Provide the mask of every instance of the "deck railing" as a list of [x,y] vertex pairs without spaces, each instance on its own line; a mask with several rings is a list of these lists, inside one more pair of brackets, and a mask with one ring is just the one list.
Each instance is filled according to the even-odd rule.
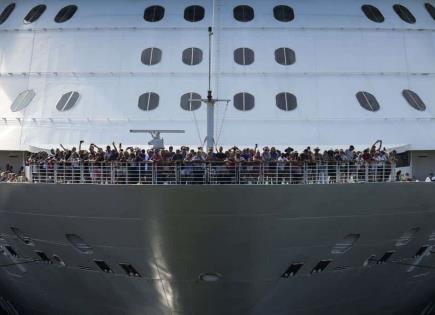
[[147,162],[114,162],[96,163],[86,162],[78,163],[31,163],[27,168],[29,182],[34,183],[90,184],[130,184],[153,185],[191,185],[198,184],[205,185],[226,184],[230,185],[249,184],[317,184],[385,182],[394,181],[395,165],[389,162],[383,163],[376,162],[368,163],[349,162],[345,163],[292,163],[270,162],[266,163],[248,162],[171,162],[167,163]]

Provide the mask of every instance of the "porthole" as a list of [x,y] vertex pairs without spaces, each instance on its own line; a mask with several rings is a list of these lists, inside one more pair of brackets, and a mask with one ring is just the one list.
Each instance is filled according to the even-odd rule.
[[296,59],[295,53],[292,49],[288,48],[279,48],[275,50],[275,58],[276,62],[282,65],[291,65],[295,63]]
[[109,266],[105,261],[101,260],[94,260],[95,263],[103,272],[108,273],[113,273],[112,269]]
[[237,64],[242,65],[251,65],[254,61],[255,57],[254,56],[254,52],[252,49],[246,48],[239,48],[234,51],[234,60]]
[[393,6],[393,8],[394,10],[400,18],[404,21],[408,23],[413,24],[416,22],[416,19],[410,11],[405,7],[401,5],[397,4]]
[[420,97],[414,92],[410,90],[406,89],[402,91],[403,98],[404,97],[405,98],[409,105],[415,109],[420,111],[424,111],[426,110],[426,106]]
[[15,227],[11,227],[12,232],[22,241],[27,245],[32,246],[34,246],[34,244],[31,238],[23,233],[20,229]]
[[253,109],[255,105],[255,100],[254,96],[248,93],[244,92],[235,95],[233,100],[234,106],[237,110],[244,111],[248,111]]
[[72,91],[62,95],[56,106],[57,110],[63,112],[71,109],[77,102],[80,96],[78,92]]
[[197,5],[193,5],[186,8],[185,7],[184,14],[184,19],[190,22],[196,22],[200,21],[204,18],[205,14],[205,11],[203,7]]
[[139,109],[143,110],[144,111],[149,111],[153,110],[157,108],[159,104],[159,95],[153,92],[148,92],[143,94],[139,97],[138,104]]
[[203,56],[202,50],[198,48],[192,47],[184,50],[182,54],[182,60],[184,64],[191,65],[197,65],[202,62]]
[[180,104],[181,108],[187,111],[193,111],[198,110],[201,106],[201,95],[193,92],[191,92],[183,95],[180,100]]
[[283,92],[276,95],[276,106],[280,109],[284,111],[291,111],[296,109],[297,107],[297,100],[296,96],[290,93],[286,92]]
[[289,22],[293,20],[294,20],[294,11],[291,7],[284,5],[279,5],[274,7],[273,11],[275,19],[282,22]]
[[151,6],[147,8],[146,8],[144,12],[144,19],[149,22],[157,22],[163,19],[165,12],[165,11],[164,7],[160,6]]
[[380,108],[380,106],[374,95],[364,91],[361,91],[356,94],[356,97],[361,106],[365,109],[369,111],[374,112],[378,111]]
[[312,269],[311,274],[319,273],[323,272],[332,261],[333,260],[322,260]]
[[73,246],[75,248],[80,252],[84,254],[88,254],[89,255],[93,253],[93,251],[92,247],[88,244],[79,236],[75,234],[67,234],[65,235],[67,239]]
[[301,268],[303,267],[304,263],[302,262],[298,262],[296,263],[292,263],[287,269],[281,276],[281,278],[288,278],[296,275]]
[[32,90],[27,90],[22,92],[18,95],[14,101],[11,106],[11,111],[13,112],[17,112],[22,110],[28,106],[36,95],[34,91]]
[[14,10],[16,6],[16,4],[15,3],[11,3],[4,9],[0,15],[0,25],[4,23],[7,20]]
[[47,8],[46,5],[37,5],[29,11],[27,15],[25,16],[24,21],[25,24],[29,24],[34,22],[39,19],[41,15],[45,12],[46,8]]
[[148,48],[143,51],[142,54],[141,59],[142,63],[149,66],[157,64],[161,61],[162,56],[162,52],[159,48],[151,47],[153,48]]
[[348,234],[344,239],[339,242],[335,244],[331,251],[331,254],[343,254],[347,252],[353,247],[354,243],[358,241],[360,237],[360,234]]
[[426,3],[425,6],[426,9],[432,18],[433,19],[435,20],[435,8],[432,4],[428,3]]
[[76,12],[78,8],[76,5],[70,5],[61,9],[58,13],[55,18],[55,22],[60,23],[66,22],[67,21],[73,17]]
[[385,21],[385,19],[383,15],[378,8],[375,7],[371,5],[363,5],[361,8],[367,18],[374,22],[379,23],[381,23]]
[[420,230],[420,228],[418,227],[413,227],[403,233],[403,234],[397,241],[395,245],[397,247],[404,246],[408,244],[414,239],[416,235]]
[[65,267],[66,265],[66,264],[59,256],[54,254],[52,257],[51,261],[57,265],[57,266],[61,267]]
[[127,275],[134,277],[141,277],[141,275],[131,264],[121,263],[120,262],[120,267],[124,270]]
[[254,19],[254,9],[251,7],[247,5],[240,5],[236,7],[235,7],[233,11],[234,18],[238,21],[243,22],[248,22]]

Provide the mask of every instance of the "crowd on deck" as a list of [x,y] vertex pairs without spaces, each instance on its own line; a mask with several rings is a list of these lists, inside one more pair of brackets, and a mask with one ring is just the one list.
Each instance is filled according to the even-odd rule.
[[[266,175],[293,173],[291,182],[301,182],[302,173],[306,172],[311,177],[318,173],[325,174],[338,183],[337,173],[342,171],[353,172],[347,176],[365,177],[363,165],[383,175],[374,181],[386,181],[386,177],[395,176],[394,180],[401,181],[407,181],[411,180],[407,174],[391,173],[392,167],[396,161],[396,152],[382,148],[382,142],[379,141],[369,148],[362,150],[356,150],[352,144],[346,149],[334,149],[324,150],[308,147],[299,152],[290,147],[280,150],[274,147],[264,147],[260,150],[257,145],[251,148],[243,148],[233,147],[225,150],[221,147],[215,149],[205,150],[200,146],[196,149],[183,146],[179,148],[170,147],[160,149],[132,147],[123,148],[122,144],[117,145],[113,143],[103,148],[91,143],[88,149],[82,149],[83,141],[79,146],[68,149],[60,144],[60,148],[28,154],[26,165],[33,167],[32,172],[52,177],[54,168],[64,173],[68,171],[76,173],[68,175],[73,179],[80,173],[79,168],[84,167],[85,176],[91,181],[110,176],[102,168],[115,165],[122,165],[124,169],[117,167],[115,175],[118,184],[120,178],[125,183],[129,183],[127,179],[122,178],[133,177],[134,182],[148,171],[150,165],[162,166],[159,176],[168,180],[168,166],[175,165],[181,165],[182,169],[181,174],[194,179],[205,174],[199,170],[188,166],[204,164],[217,165],[214,169],[215,173],[219,165],[221,174],[217,178],[223,178],[227,175],[220,169],[228,169],[237,165],[243,165],[244,172],[255,174],[261,164]],[[0,172],[0,182],[25,182],[24,167],[15,173],[11,165],[7,165],[5,170]],[[281,181],[289,181],[284,177],[280,175]],[[96,166],[101,168],[99,175]],[[342,165],[346,165],[346,171]],[[67,181],[65,174],[63,179]]]
[[124,149],[120,143],[117,147],[114,142],[111,147],[107,145],[105,149],[94,144],[90,145],[88,150],[82,149],[82,142],[78,149],[75,147],[68,149],[63,147],[56,149],[52,149],[50,153],[46,152],[32,153],[28,159],[27,163],[69,163],[73,164],[83,162],[100,163],[121,162],[126,163],[149,162],[161,163],[172,162],[193,162],[200,161],[233,163],[242,162],[261,162],[265,163],[272,162],[308,163],[351,162],[395,162],[396,156],[395,150],[390,152],[384,148],[373,146],[364,150],[358,151],[352,145],[345,149],[331,149],[322,151],[318,148],[311,149],[309,146],[301,152],[296,151],[290,147],[282,151],[273,147],[265,147],[259,150],[257,145],[253,148],[246,148],[240,149],[235,146],[225,151],[223,147],[216,148],[216,150],[204,150],[201,146],[196,149],[183,146],[179,149],[175,149],[171,146],[166,149],[149,149],[147,150],[136,147],[128,147]]
[[4,169],[0,168],[0,182],[10,182],[8,183],[15,182],[26,182],[27,180],[24,173],[24,167],[21,167],[18,171],[14,171],[13,166],[7,163]]
[[[196,149],[183,146],[179,148],[170,147],[160,149],[132,147],[123,148],[122,144],[117,145],[113,143],[103,148],[91,143],[88,149],[82,149],[82,141],[79,146],[68,149],[61,145],[58,149],[30,154],[27,160],[36,178],[44,178],[49,181],[56,175],[56,181],[73,182],[79,181],[83,182],[138,183],[201,183],[207,177],[207,183],[226,183],[259,182],[258,178],[276,178],[275,182],[283,183],[322,182],[336,182],[363,181],[367,176],[365,169],[369,166],[371,171],[377,174],[375,181],[386,181],[390,176],[396,157],[396,152],[382,148],[382,143],[378,142],[370,148],[359,151],[352,145],[345,149],[331,149],[322,151],[318,148],[307,147],[299,153],[291,147],[281,150],[274,147],[264,147],[260,150],[256,144],[254,148],[243,148],[233,147],[226,150],[222,147],[206,150],[201,147]],[[347,173],[346,178],[341,175]]]

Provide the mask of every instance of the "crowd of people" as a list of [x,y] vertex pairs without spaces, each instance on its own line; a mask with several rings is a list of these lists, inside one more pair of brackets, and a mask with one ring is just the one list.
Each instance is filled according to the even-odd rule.
[[[382,142],[377,142],[370,148],[358,150],[352,145],[345,149],[324,149],[307,147],[300,152],[290,147],[283,150],[267,146],[259,149],[257,145],[251,148],[243,148],[233,147],[226,150],[222,147],[206,150],[201,147],[196,149],[183,146],[179,148],[170,147],[159,149],[153,148],[125,147],[114,143],[103,148],[91,143],[88,149],[82,149],[83,141],[78,146],[68,149],[61,145],[59,149],[53,149],[49,152],[44,151],[30,154],[26,163],[32,166],[33,178],[43,178],[47,181],[51,180],[56,172],[56,181],[72,182],[149,183],[179,182],[184,183],[202,183],[205,177],[213,176],[213,183],[226,183],[257,182],[261,172],[262,181],[267,177],[281,183],[367,181],[367,167],[371,173],[377,173],[372,181],[386,181],[390,178],[392,167],[396,160],[396,152],[382,148]],[[179,173],[175,174],[174,166],[178,166]],[[211,166],[207,170],[206,165]]]
[[254,148],[243,148],[233,147],[226,150],[222,147],[206,150],[201,147],[196,149],[183,146],[176,150],[172,146],[161,149],[142,149],[138,147],[128,147],[124,149],[121,144],[113,144],[104,148],[91,144],[87,150],[82,148],[82,141],[78,149],[74,147],[69,150],[62,146],[49,152],[31,153],[27,161],[29,163],[67,163],[74,164],[83,162],[100,163],[120,162],[125,163],[150,162],[160,163],[165,162],[191,162],[200,161],[232,163],[243,162],[261,162],[265,163],[276,162],[307,163],[354,162],[368,163],[377,162],[395,162],[396,156],[395,150],[390,152],[385,148],[373,146],[362,150],[356,150],[353,144],[346,149],[331,149],[322,151],[318,148],[309,147],[299,152],[290,147],[281,151],[274,147],[264,147],[260,150],[256,144]]
[[9,182],[7,183],[16,182],[26,182],[27,180],[25,176],[24,169],[24,167],[21,167],[18,171],[14,171],[13,166],[7,163],[4,169],[5,170],[0,169],[0,182]]

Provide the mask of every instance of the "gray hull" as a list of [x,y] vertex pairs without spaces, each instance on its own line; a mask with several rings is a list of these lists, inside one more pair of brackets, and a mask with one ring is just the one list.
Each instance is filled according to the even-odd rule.
[[[225,315],[392,314],[430,314],[435,295],[435,270],[426,267],[435,266],[435,255],[429,250],[421,257],[414,257],[421,246],[435,244],[429,237],[435,230],[435,185],[423,183],[261,186],[121,186],[0,184],[0,230],[4,255],[0,256],[0,265],[36,258],[35,250],[43,251],[50,259],[55,253],[65,262],[66,266],[38,262],[0,268],[0,296],[11,303],[20,314],[42,314],[215,315]],[[348,234],[360,234],[360,239],[345,254],[332,254],[330,250]],[[92,247],[93,254],[84,254],[72,246],[64,236],[69,233],[78,235]],[[414,226],[420,228],[408,245],[397,247],[396,242],[402,234]],[[391,249],[395,251],[386,264],[365,263],[372,254],[378,259]],[[292,262],[304,262],[303,266],[294,277],[281,277]],[[222,275],[221,280],[213,283],[199,280],[199,274],[213,271]],[[34,246],[27,245],[11,231],[11,227],[18,228],[33,240]],[[142,277],[133,277],[126,274],[118,263],[131,264]],[[322,273],[310,274],[320,260],[333,260]],[[114,273],[102,272],[93,260],[104,260]],[[16,259],[4,248],[10,246],[19,254]]]

